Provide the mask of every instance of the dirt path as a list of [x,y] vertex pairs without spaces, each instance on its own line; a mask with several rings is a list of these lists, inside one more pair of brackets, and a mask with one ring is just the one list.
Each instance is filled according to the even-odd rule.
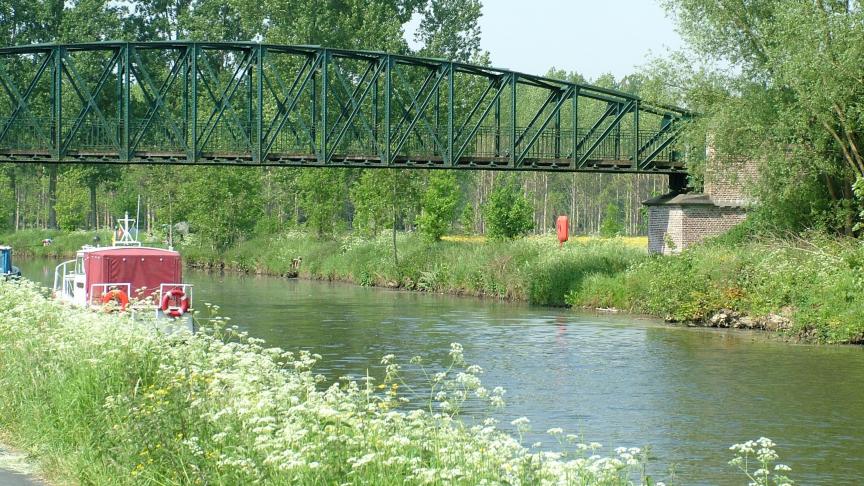
[[25,455],[19,452],[9,449],[7,446],[0,444],[0,486],[46,486],[46,484],[35,477],[36,469],[30,461],[28,461]]

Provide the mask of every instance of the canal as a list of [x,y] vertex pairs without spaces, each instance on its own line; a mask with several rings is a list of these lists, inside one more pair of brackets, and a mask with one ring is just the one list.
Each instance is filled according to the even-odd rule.
[[[544,448],[555,449],[555,440],[544,432],[553,426],[603,444],[608,455],[616,446],[650,446],[653,458],[650,468],[658,478],[673,479],[675,484],[747,484],[726,462],[731,458],[730,444],[765,436],[777,441],[781,462],[790,465],[799,484],[861,484],[864,475],[864,348],[847,346],[814,346],[783,343],[757,333],[666,326],[658,321],[627,316],[602,316],[502,302],[365,288],[347,285],[187,270],[186,279],[195,285],[195,303],[210,302],[221,306],[221,313],[254,336],[289,350],[308,349],[324,356],[318,368],[327,377],[381,375],[380,357],[391,352],[405,365],[413,355],[422,355],[427,363],[446,363],[450,342],[463,344],[467,361],[485,369],[484,385],[505,387],[507,408],[496,415],[507,428],[511,419],[528,416],[533,430],[525,445],[541,440]],[[51,285],[55,261],[16,260],[27,278]]]

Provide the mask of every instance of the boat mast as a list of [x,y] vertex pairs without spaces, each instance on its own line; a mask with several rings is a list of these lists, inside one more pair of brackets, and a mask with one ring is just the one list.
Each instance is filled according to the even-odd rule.
[[140,242],[136,240],[131,231],[132,225],[129,223],[135,223],[136,219],[129,219],[127,210],[124,217],[118,220],[120,238],[115,240],[115,246],[141,246]]

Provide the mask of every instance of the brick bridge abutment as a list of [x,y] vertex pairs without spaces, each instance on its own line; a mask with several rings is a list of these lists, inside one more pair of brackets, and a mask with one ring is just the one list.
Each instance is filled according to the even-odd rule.
[[686,174],[670,174],[669,194],[650,199],[642,203],[648,207],[648,220],[649,252],[669,255],[679,253],[684,249],[707,238],[724,233],[745,220],[748,210],[755,202],[750,193],[750,189],[757,176],[756,163],[752,161],[722,159],[709,147],[703,193],[688,192]]

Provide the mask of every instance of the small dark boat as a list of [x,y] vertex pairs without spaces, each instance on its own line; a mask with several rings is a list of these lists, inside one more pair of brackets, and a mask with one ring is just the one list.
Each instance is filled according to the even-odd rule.
[[13,278],[17,278],[21,276],[21,273],[18,267],[12,265],[12,261],[11,256],[12,252],[12,248],[8,246],[0,246],[0,278],[6,279]]

